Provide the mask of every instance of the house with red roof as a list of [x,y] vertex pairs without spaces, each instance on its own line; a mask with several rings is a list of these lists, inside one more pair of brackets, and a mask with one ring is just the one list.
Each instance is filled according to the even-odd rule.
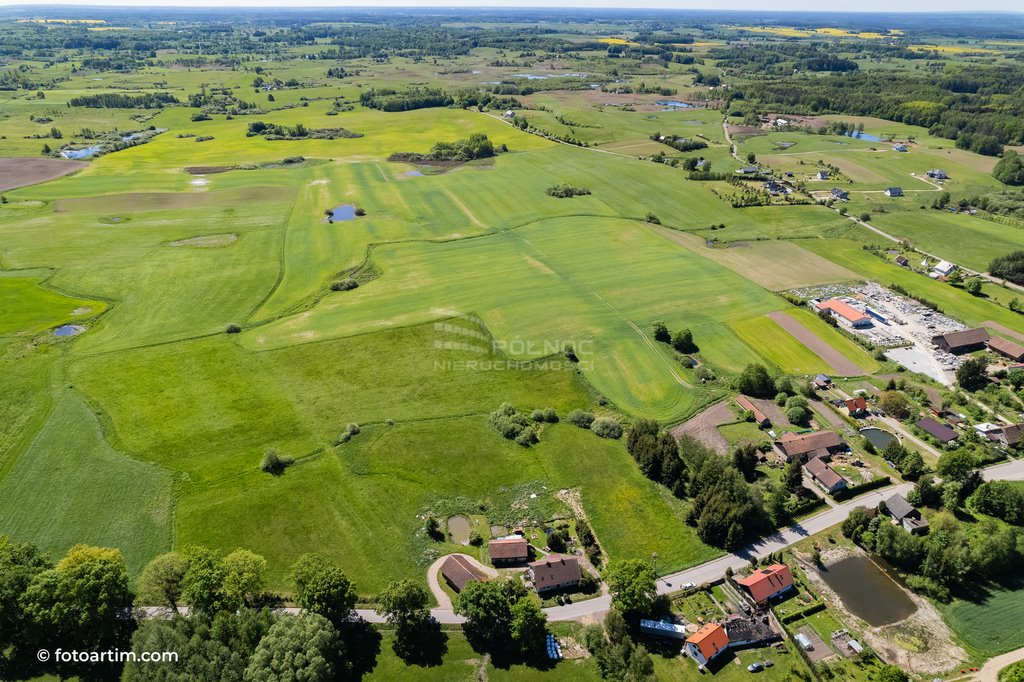
[[794,581],[790,570],[785,564],[776,564],[756,570],[749,576],[738,581],[738,584],[748,592],[751,598],[756,604],[760,604],[787,591],[793,587]]
[[686,639],[684,648],[687,654],[693,658],[702,668],[717,656],[728,649],[730,642],[726,629],[720,623],[707,623],[695,633]]
[[848,411],[849,416],[854,417],[862,416],[868,413],[868,405],[866,399],[862,396],[856,396],[856,397],[845,400],[845,404]]

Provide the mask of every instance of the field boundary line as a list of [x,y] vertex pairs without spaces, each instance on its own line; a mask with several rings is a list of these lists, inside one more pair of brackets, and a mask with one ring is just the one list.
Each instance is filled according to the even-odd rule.
[[288,242],[288,236],[291,229],[291,224],[301,197],[308,188],[305,183],[296,194],[288,211],[282,230],[282,235],[280,241],[280,249],[278,257],[279,265],[277,278],[269,290],[250,310],[246,317],[247,321],[252,322],[257,313],[268,303],[279,289],[284,280],[287,263],[286,255]]

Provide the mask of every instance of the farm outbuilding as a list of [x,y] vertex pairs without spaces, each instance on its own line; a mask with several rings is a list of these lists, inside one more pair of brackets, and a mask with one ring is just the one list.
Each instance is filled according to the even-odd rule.
[[966,330],[937,335],[932,338],[932,343],[943,351],[954,354],[968,353],[984,348],[990,339],[989,333],[983,328],[975,328]]

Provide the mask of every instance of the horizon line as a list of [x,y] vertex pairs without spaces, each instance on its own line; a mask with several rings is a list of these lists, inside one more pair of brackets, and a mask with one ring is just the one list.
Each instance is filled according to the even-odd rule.
[[210,4],[195,0],[189,0],[173,4],[145,5],[141,1],[137,4],[119,4],[60,2],[40,4],[30,4],[0,0],[0,8],[11,10],[82,9],[119,10],[142,9],[150,11],[185,9],[248,11],[261,10],[284,13],[308,10],[467,10],[501,10],[505,11],[548,10],[553,11],[570,10],[580,12],[623,11],[693,12],[755,14],[768,17],[784,14],[819,15],[842,15],[847,14],[896,16],[903,15],[973,15],[996,14],[1024,15],[1024,10],[999,9],[947,10],[921,9],[884,10],[876,9],[822,9],[809,11],[800,9],[781,9],[763,10],[744,8],[712,7],[674,7],[662,5],[619,6],[552,5],[539,0],[528,0],[524,3],[477,5],[470,0],[462,4],[399,4],[386,1],[381,4],[315,4],[291,6],[224,4]]

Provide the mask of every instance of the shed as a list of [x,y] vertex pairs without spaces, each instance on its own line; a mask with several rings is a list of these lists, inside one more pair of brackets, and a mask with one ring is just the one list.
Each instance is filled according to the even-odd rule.
[[485,576],[477,570],[467,558],[461,555],[453,554],[448,557],[443,563],[440,570],[441,574],[453,589],[457,592],[461,592],[469,582],[476,580],[484,580]]
[[889,197],[900,197],[904,196],[902,188],[898,187],[890,187],[885,190],[884,194]]
[[1001,337],[992,337],[986,343],[987,347],[992,351],[1015,362],[1021,362],[1024,358],[1024,346]]
[[984,348],[990,339],[989,333],[983,328],[974,328],[966,330],[946,333],[932,337],[932,343],[944,351],[955,354],[966,353]]

